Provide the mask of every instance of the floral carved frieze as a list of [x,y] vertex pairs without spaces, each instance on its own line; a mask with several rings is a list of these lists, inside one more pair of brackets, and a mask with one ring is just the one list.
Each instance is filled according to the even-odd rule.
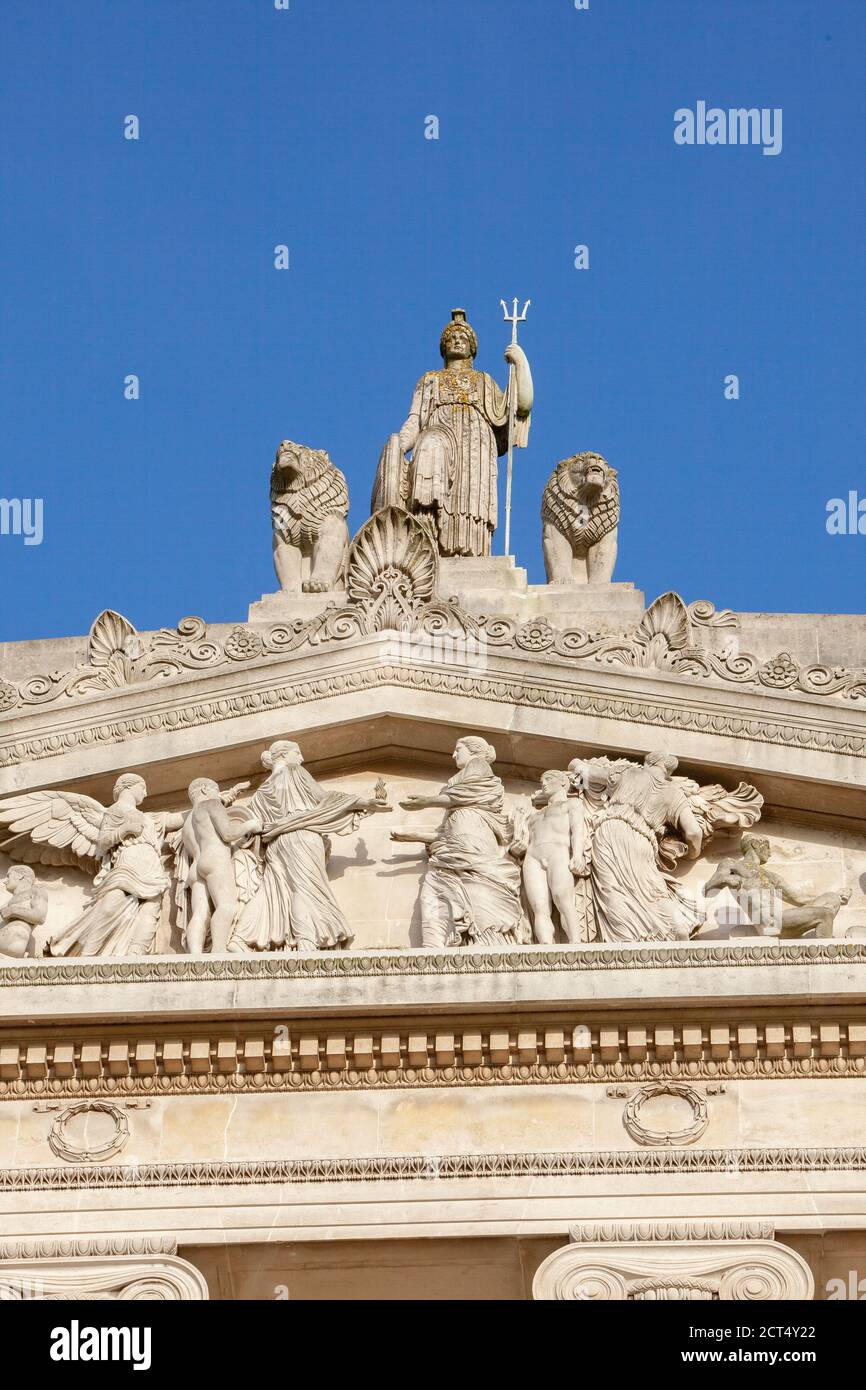
[[0,1169],[0,1192],[99,1190],[359,1182],[388,1182],[534,1178],[538,1179],[596,1175],[730,1173],[734,1161],[738,1173],[854,1173],[866,1171],[866,1148],[862,1147],[801,1147],[574,1151],[554,1152],[484,1152],[431,1155],[406,1155],[248,1160],[210,1160],[193,1162],[86,1165]]
[[210,636],[205,621],[187,616],[176,627],[142,637],[122,615],[107,609],[96,618],[90,630],[86,662],[69,670],[38,674],[17,683],[0,677],[0,716],[61,701],[170,679],[184,674],[242,666],[379,633],[397,631],[419,640],[470,642],[475,649],[597,664],[614,668],[653,671],[697,681],[715,681],[747,689],[828,696],[854,701],[866,698],[866,670],[815,663],[803,665],[785,651],[767,659],[740,652],[735,641],[717,651],[705,641],[708,633],[737,629],[737,616],[702,599],[687,606],[677,593],[666,593],[652,603],[636,628],[622,632],[595,632],[576,627],[557,628],[544,616],[526,621],[499,616],[472,615],[452,599],[435,597],[436,558],[422,524],[391,507],[373,517],[357,535],[349,551],[346,603],[331,604],[313,617],[260,626],[236,625],[226,635]]
[[729,965],[748,969],[767,964],[809,967],[826,964],[846,971],[851,965],[866,964],[866,942],[828,939],[778,943],[711,943],[565,947],[464,951],[377,950],[336,954],[323,952],[312,955],[273,954],[230,958],[208,955],[199,958],[181,955],[118,961],[106,960],[32,961],[0,965],[0,988],[89,984],[157,984],[165,982],[377,978],[399,976],[417,977],[445,975],[466,976],[553,972],[709,968]]

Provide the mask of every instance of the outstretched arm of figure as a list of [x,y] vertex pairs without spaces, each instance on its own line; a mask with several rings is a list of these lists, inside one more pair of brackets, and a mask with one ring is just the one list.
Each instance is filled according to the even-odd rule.
[[681,810],[678,819],[678,826],[688,846],[687,857],[694,860],[700,856],[703,840],[703,835],[699,824],[691,807],[686,803]]
[[261,832],[262,824],[260,819],[248,813],[243,821],[231,817],[221,802],[216,802],[211,805],[210,813],[212,822],[218,834],[225,844],[230,845],[238,843],[246,839],[250,836]]
[[451,799],[446,793],[433,796],[413,795],[400,802],[402,808],[408,810],[420,810],[434,808],[449,808],[454,804]]
[[784,901],[798,907],[810,906],[814,899],[814,893],[791,887],[787,884],[776,874],[764,867],[763,873],[766,881],[779,892]]
[[533,407],[534,401],[534,388],[532,376],[528,360],[522,348],[517,344],[510,344],[505,352],[505,360],[515,369],[516,395],[516,412],[519,417],[525,417],[529,415]]
[[437,838],[436,832],[413,831],[407,830],[393,829],[390,834],[390,838],[395,841],[403,843],[418,843],[429,845]]

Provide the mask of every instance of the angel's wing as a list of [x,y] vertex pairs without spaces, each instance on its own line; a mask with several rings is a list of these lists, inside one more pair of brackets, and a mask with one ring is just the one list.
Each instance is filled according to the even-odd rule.
[[0,851],[19,862],[57,866],[75,866],[93,875],[98,867],[96,848],[100,827],[106,808],[93,798],[79,793],[47,790],[41,790],[10,797],[0,803],[0,835],[6,827],[14,833],[0,843]]

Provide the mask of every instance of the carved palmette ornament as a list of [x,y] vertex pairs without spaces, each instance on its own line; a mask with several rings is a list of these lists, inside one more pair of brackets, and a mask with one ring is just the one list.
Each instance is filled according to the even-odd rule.
[[367,630],[371,632],[410,627],[419,608],[431,600],[435,591],[437,575],[437,550],[429,530],[423,521],[396,507],[386,507],[375,514],[358,533],[351,545],[348,561],[346,585],[349,601],[364,608]]

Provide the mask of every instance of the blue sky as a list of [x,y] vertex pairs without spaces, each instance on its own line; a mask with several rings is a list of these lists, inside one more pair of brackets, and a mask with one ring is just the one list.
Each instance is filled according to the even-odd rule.
[[[284,435],[327,450],[350,479],[353,531],[365,520],[380,445],[404,420],[417,376],[438,364],[438,335],[453,305],[465,306],[480,338],[479,366],[505,381],[500,297],[532,298],[522,339],[535,373],[536,403],[529,449],[516,455],[513,550],[534,581],[543,580],[538,512],[543,483],[558,458],[597,449],[620,471],[624,512],[616,579],[744,609],[865,612],[866,537],[826,534],[826,501],[865,488],[863,407],[865,4],[857,0],[592,0],[586,12],[565,0],[295,0],[286,13],[263,0],[4,0],[0,8],[3,328],[1,496],[44,499],[44,543],[0,535],[0,640],[83,633],[100,608],[116,607],[141,629],[172,625],[191,612],[214,622],[244,619],[249,602],[274,589],[266,486],[275,444]],[[773,158],[753,146],[677,146],[673,112],[697,104],[783,109],[783,150]],[[274,270],[274,245],[289,245],[290,270]],[[140,400],[124,400],[124,377],[140,376]],[[126,115],[140,117],[140,140],[123,139]],[[575,245],[589,245],[590,269],[574,269]],[[724,378],[739,376],[740,400],[725,400]],[[439,117],[439,140],[424,139],[426,116]]]

